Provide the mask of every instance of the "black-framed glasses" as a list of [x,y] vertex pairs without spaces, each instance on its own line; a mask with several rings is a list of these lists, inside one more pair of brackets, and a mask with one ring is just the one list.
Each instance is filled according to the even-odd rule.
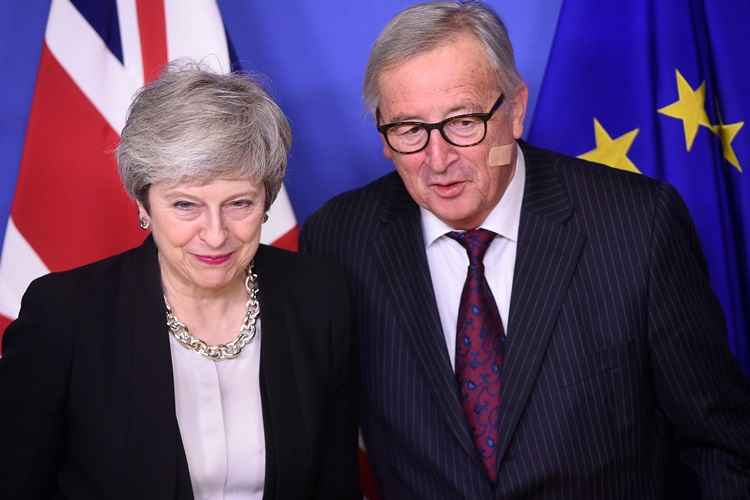
[[[487,123],[504,101],[504,94],[501,93],[488,113],[473,113],[453,116],[439,122],[429,123],[414,121],[396,122],[377,126],[378,130],[384,137],[389,147],[400,154],[411,154],[419,152],[426,148],[429,142],[432,130],[438,130],[442,136],[449,144],[460,147],[469,147],[479,144],[484,140],[487,130]],[[378,109],[377,118],[379,122],[380,116]]]

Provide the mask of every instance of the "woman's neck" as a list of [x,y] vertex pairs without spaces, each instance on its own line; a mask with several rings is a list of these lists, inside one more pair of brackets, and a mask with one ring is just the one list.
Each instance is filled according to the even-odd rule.
[[227,343],[232,340],[238,335],[244,318],[248,296],[244,283],[244,277],[238,277],[226,286],[217,290],[207,290],[191,286],[170,278],[169,274],[162,273],[162,279],[164,294],[173,313],[188,329],[190,334],[212,345]]

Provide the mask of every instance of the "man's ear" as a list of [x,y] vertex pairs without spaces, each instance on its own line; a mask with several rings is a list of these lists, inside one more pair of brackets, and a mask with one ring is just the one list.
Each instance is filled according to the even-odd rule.
[[528,90],[525,84],[522,84],[515,92],[512,102],[512,127],[514,139],[519,139],[522,137],[524,129],[524,123],[528,101]]

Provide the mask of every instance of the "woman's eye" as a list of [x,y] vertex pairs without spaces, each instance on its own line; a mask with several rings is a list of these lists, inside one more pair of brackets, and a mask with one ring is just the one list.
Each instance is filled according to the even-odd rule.
[[247,199],[241,199],[239,200],[231,201],[230,206],[233,208],[246,208],[252,205],[252,201]]
[[180,200],[175,202],[174,202],[173,206],[176,208],[180,210],[188,210],[194,207],[195,205],[194,203],[187,201]]

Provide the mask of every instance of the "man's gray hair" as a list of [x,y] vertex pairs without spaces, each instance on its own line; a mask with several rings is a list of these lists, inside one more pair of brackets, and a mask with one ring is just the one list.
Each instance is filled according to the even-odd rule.
[[370,112],[374,114],[380,102],[379,81],[381,74],[413,57],[430,51],[450,41],[462,33],[473,34],[485,48],[489,64],[495,69],[499,89],[510,98],[523,82],[516,68],[513,50],[506,27],[494,10],[478,1],[466,2],[440,2],[420,4],[407,8],[391,20],[381,33],[373,45],[366,69],[363,92],[366,106]]
[[119,173],[127,193],[149,209],[147,198],[149,186],[155,183],[206,182],[219,178],[245,177],[264,184],[267,210],[281,188],[291,142],[291,131],[287,119],[279,107],[262,87],[248,75],[239,73],[219,74],[202,65],[184,59],[169,63],[159,78],[141,89],[132,102],[116,153]]

